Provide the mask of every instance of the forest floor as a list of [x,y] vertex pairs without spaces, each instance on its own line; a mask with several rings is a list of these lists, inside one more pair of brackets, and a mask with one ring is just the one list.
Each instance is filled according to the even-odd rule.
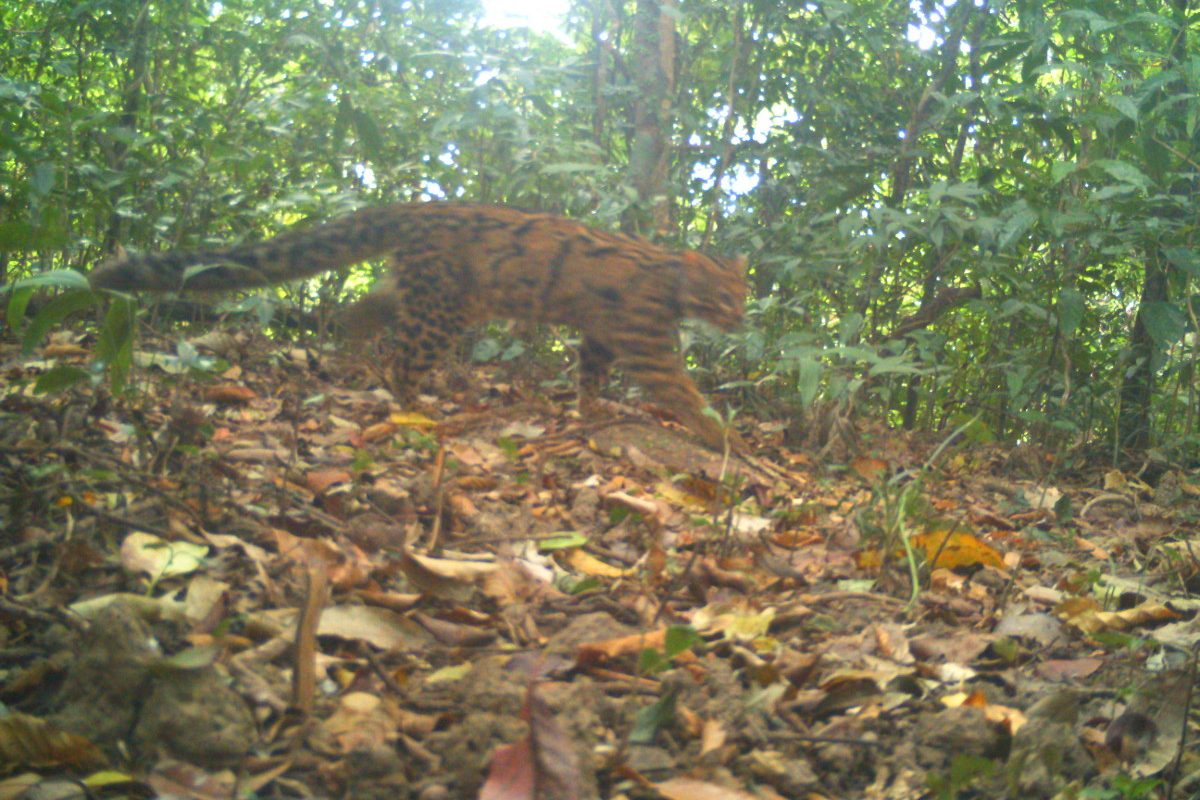
[[228,362],[215,368],[167,343],[142,342],[130,394],[117,402],[102,387],[37,396],[30,381],[52,361],[87,357],[87,343],[61,338],[30,357],[5,341],[0,349],[0,699],[12,713],[0,718],[0,797],[94,796],[436,798],[759,798],[1194,797],[1200,788],[1200,759],[1184,733],[1194,679],[1200,561],[1200,475],[1164,467],[1153,482],[1106,468],[1072,469],[1038,448],[918,441],[880,430],[858,436],[855,453],[801,453],[784,445],[777,426],[739,421],[759,456],[756,464],[721,457],[635,405],[597,423],[578,419],[569,391],[543,393],[534,381],[498,382],[494,371],[445,371],[420,412],[400,409],[338,362],[236,336],[218,345]]

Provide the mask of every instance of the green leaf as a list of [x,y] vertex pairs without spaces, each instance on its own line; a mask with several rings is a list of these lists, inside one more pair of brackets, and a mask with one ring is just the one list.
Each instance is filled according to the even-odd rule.
[[77,271],[71,270],[53,270],[40,273],[31,277],[19,280],[4,286],[0,286],[0,291],[5,291],[34,288],[88,289],[89,285],[86,277]]
[[665,635],[664,652],[667,658],[672,659],[702,642],[699,634],[693,627],[685,625],[673,625],[668,628]]
[[599,579],[593,576],[589,576],[578,581],[571,576],[567,576],[572,578],[561,588],[569,594],[574,595],[579,595],[584,593],[603,589],[604,586]]
[[1071,9],[1063,12],[1060,16],[1064,19],[1080,19],[1086,21],[1092,33],[1098,33],[1103,32],[1115,26],[1118,23],[1113,22],[1093,11],[1084,9]]
[[0,99],[8,99],[22,102],[36,95],[31,86],[26,85],[7,78],[0,77]]
[[363,146],[364,153],[368,158],[377,161],[386,157],[384,140],[376,121],[369,115],[360,109],[354,109],[353,118],[356,135]]
[[974,181],[953,184],[948,186],[945,191],[946,196],[955,198],[967,203],[972,203],[978,200],[984,193]]
[[501,362],[509,362],[521,357],[526,351],[526,345],[520,340],[513,340],[504,350],[500,355]]
[[1115,183],[1104,187],[1092,193],[1091,198],[1094,201],[1103,201],[1111,198],[1122,197],[1136,193],[1139,189],[1132,184],[1122,183]]
[[645,676],[655,675],[670,669],[671,663],[663,653],[653,648],[646,648],[639,655],[637,669],[639,674]]
[[602,164],[588,163],[577,163],[564,162],[545,165],[540,171],[544,175],[549,175],[575,173],[592,172],[598,173],[602,172],[606,169]]
[[88,381],[91,375],[85,370],[74,365],[59,364],[51,368],[39,376],[34,385],[34,393],[39,394],[53,394],[69,388],[79,383]]
[[30,223],[19,220],[12,220],[0,222],[0,250],[24,251],[37,249],[39,245],[39,231]]
[[30,325],[23,338],[23,352],[29,354],[50,330],[70,315],[91,307],[97,303],[98,296],[87,289],[69,291],[56,297],[41,309]]
[[538,541],[538,551],[549,551],[580,548],[586,546],[589,538],[583,533],[570,531],[554,534]]
[[838,342],[843,345],[847,345],[856,340],[860,333],[865,323],[865,319],[863,315],[856,312],[847,315],[840,320],[837,333],[838,337]]
[[656,702],[640,710],[637,714],[629,738],[632,743],[641,744],[647,744],[652,743],[658,730],[670,723],[675,717],[677,703],[678,689],[673,686]]
[[997,248],[1003,252],[1013,245],[1029,231],[1038,220],[1038,214],[1026,201],[1022,200],[1010,207],[1008,216],[1001,227]]
[[1183,310],[1175,304],[1167,302],[1149,302],[1143,304],[1140,310],[1140,318],[1152,340],[1160,347],[1165,347],[1179,341],[1185,333],[1187,328],[1187,318]]
[[47,195],[53,187],[55,176],[55,167],[53,163],[44,162],[38,164],[33,168],[30,182],[35,194],[40,197]]
[[1200,256],[1195,249],[1184,247],[1172,247],[1163,249],[1164,255],[1173,266],[1195,277],[1200,277]]
[[355,110],[349,94],[343,94],[339,100],[333,128],[332,136],[335,141],[343,141],[352,123],[353,114]]
[[820,362],[813,359],[806,358],[800,360],[797,365],[797,390],[803,407],[809,407],[813,404],[821,389],[821,378],[825,370]]
[[23,323],[27,307],[36,290],[31,286],[18,289],[14,289],[9,300],[6,316],[7,323],[15,334]]
[[478,340],[473,348],[471,356],[472,361],[479,362],[486,362],[495,358],[501,353],[503,349],[501,345],[495,338],[489,337],[485,337]]
[[1102,159],[1094,163],[1120,182],[1133,185],[1144,191],[1148,190],[1151,185],[1150,179],[1135,166],[1127,162],[1114,159]]
[[1061,181],[1075,172],[1077,168],[1076,162],[1070,161],[1054,160],[1051,165],[1051,175],[1052,181],[1056,184],[1061,182]]
[[1108,98],[1109,103],[1126,117],[1135,122],[1138,120],[1139,109],[1136,103],[1130,97],[1123,95],[1115,95]]
[[1071,337],[1079,327],[1084,313],[1084,297],[1078,290],[1071,288],[1064,288],[1059,295],[1056,307],[1059,331],[1066,337]]
[[116,296],[110,305],[104,321],[101,326],[95,350],[95,357],[106,364],[108,369],[110,388],[113,394],[120,394],[123,390],[133,362],[133,352],[135,308],[134,302],[130,297]]

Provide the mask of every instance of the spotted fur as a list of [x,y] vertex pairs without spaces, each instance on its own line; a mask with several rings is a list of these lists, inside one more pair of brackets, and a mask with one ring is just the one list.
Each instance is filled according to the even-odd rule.
[[713,447],[722,448],[726,433],[705,413],[706,403],[685,371],[676,347],[678,321],[696,317],[728,330],[741,323],[746,290],[744,261],[719,259],[692,251],[672,251],[632,237],[599,231],[563,217],[496,206],[445,203],[411,203],[365,209],[320,225],[293,229],[266,241],[207,251],[180,251],[123,257],[101,264],[90,276],[92,287],[132,290],[225,290],[277,284],[387,255],[392,267],[364,298],[343,313],[347,328],[366,336],[385,330],[397,350],[392,369],[394,387],[408,395],[470,325],[497,318],[575,326],[581,331],[580,396],[584,411],[590,410],[611,365],[618,363],[657,402]]

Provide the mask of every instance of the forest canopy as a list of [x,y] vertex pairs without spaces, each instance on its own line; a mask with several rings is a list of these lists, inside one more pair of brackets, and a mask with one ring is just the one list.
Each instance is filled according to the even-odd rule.
[[[756,417],[815,422],[830,414],[867,414],[913,430],[948,431],[973,419],[972,433],[1122,459],[1152,451],[1193,459],[1197,451],[1197,156],[1200,62],[1190,3],[1062,2],[674,2],[573,2],[559,32],[487,25],[480,3],[323,0],[41,0],[0,3],[0,283],[65,269],[86,271],[114,249],[157,250],[263,238],[295,223],[394,200],[459,199],[550,211],[675,245],[748,256],[754,290],[745,328],[723,338],[690,339],[689,357],[726,399]],[[299,297],[333,303],[361,284],[351,279]]]

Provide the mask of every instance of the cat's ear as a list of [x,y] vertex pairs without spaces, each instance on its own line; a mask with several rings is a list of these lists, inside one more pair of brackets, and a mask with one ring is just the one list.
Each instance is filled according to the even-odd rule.
[[118,242],[115,245],[112,255],[114,258],[123,260],[123,259],[127,258],[128,254],[124,247]]
[[745,255],[739,254],[731,259],[732,263],[740,274],[745,275],[748,268],[748,260]]

